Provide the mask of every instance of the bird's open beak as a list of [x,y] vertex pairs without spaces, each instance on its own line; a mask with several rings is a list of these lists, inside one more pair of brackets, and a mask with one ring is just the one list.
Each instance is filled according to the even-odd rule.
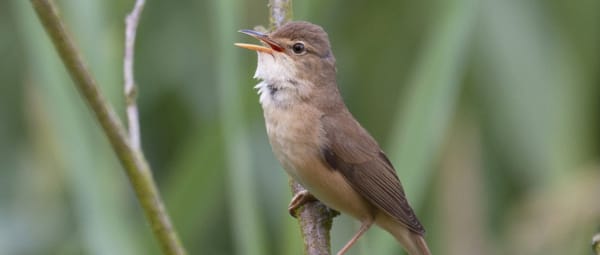
[[260,45],[249,44],[243,43],[236,43],[233,45],[243,48],[260,52],[263,52],[271,54],[275,51],[276,52],[281,52],[285,49],[281,45],[270,38],[266,34],[252,30],[245,29],[238,31],[251,36],[259,40],[264,43],[267,47]]

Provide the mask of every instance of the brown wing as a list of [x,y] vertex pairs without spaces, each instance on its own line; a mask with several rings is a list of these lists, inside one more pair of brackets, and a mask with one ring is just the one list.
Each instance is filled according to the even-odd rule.
[[393,167],[388,159],[375,141],[368,133],[346,110],[332,115],[324,115],[321,119],[328,143],[321,148],[321,153],[324,161],[333,169],[340,172],[347,180],[353,188],[374,205],[406,225],[413,231],[423,235],[425,231],[406,199],[404,191]]

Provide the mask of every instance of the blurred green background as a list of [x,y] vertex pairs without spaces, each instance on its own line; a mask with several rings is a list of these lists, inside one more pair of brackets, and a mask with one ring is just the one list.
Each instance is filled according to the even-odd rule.
[[[427,238],[435,254],[590,254],[591,235],[600,230],[600,11],[599,0],[512,0],[338,1],[295,0],[294,17],[320,24],[328,31],[337,60],[338,81],[349,109],[380,143],[396,167],[411,201],[428,232]],[[254,85],[255,54],[232,46],[234,42],[253,42],[236,30],[268,24],[267,1],[179,1],[147,1],[138,32],[135,67],[139,93],[143,149],[151,164],[170,213],[190,254],[301,254],[302,246],[297,225],[286,210],[290,195],[286,175],[271,154]],[[0,1],[0,255],[43,254],[158,254],[158,249],[122,170],[102,133],[69,78],[27,0]],[[133,7],[133,0],[58,0],[61,12],[102,89],[123,117],[122,68],[124,17]],[[401,248],[385,233],[373,227],[349,254],[397,254]],[[344,216],[335,219],[331,247],[335,252],[358,230],[358,223]]]

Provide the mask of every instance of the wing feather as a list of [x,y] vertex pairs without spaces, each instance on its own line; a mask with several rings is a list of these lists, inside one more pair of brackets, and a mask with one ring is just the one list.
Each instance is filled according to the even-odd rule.
[[321,119],[327,143],[322,146],[321,152],[323,160],[333,169],[341,173],[356,191],[377,207],[404,224],[413,231],[423,235],[425,231],[408,202],[401,184],[392,165],[387,157],[376,142],[360,124],[346,110],[333,115],[324,115]]

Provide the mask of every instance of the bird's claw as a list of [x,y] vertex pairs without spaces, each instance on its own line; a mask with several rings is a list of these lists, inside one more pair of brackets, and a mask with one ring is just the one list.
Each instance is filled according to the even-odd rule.
[[307,203],[307,202],[316,201],[317,199],[311,194],[306,190],[304,190],[295,194],[290,203],[288,206],[288,211],[291,216],[295,218],[298,216],[297,209]]

